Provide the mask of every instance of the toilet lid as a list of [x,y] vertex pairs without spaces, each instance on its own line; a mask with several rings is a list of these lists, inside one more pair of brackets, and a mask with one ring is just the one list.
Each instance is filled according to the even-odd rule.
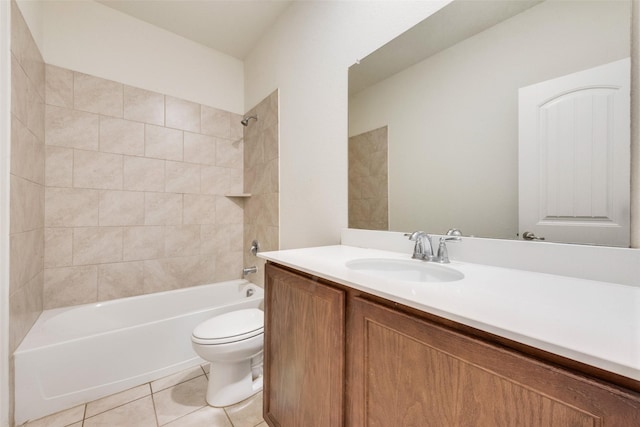
[[250,309],[244,309],[230,312],[219,315],[199,324],[193,331],[193,337],[199,340],[209,340],[213,341],[228,340],[236,341],[254,336],[263,332],[264,322],[264,314],[262,310],[255,308]]

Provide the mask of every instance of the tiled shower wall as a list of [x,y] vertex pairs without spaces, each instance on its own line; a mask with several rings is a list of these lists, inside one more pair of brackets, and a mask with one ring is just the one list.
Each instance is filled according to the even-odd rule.
[[252,240],[256,239],[260,245],[260,251],[279,250],[279,137],[278,93],[276,90],[246,114],[250,116],[256,115],[258,120],[250,120],[244,134],[245,192],[252,195],[246,199],[244,216],[245,236],[244,251],[245,266],[258,266],[258,273],[247,277],[253,282],[263,287],[264,279],[264,261],[248,253]]
[[389,230],[388,211],[388,130],[386,126],[354,136],[349,138],[348,155],[349,159],[348,166],[348,223],[350,228],[378,230]]
[[10,221],[10,353],[15,350],[42,311],[43,299],[44,207],[45,132],[44,125],[45,66],[41,55],[16,3],[12,1],[11,6],[12,25],[11,32],[11,132]]
[[46,69],[46,126],[44,262],[44,309],[150,293],[238,278],[242,270],[243,200],[224,196],[243,191],[243,131],[240,115],[73,71],[48,65]]

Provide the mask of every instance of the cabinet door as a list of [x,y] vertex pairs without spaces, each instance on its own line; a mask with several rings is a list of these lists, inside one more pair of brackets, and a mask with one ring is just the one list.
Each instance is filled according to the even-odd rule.
[[640,426],[640,397],[570,373],[519,354],[434,324],[361,299],[356,298],[349,310],[350,335],[349,339],[347,424],[351,426],[439,426],[510,426]]
[[343,422],[344,344],[344,292],[340,290],[268,264],[266,269],[265,298],[265,369],[264,414],[266,422],[273,427],[320,427],[341,426]]

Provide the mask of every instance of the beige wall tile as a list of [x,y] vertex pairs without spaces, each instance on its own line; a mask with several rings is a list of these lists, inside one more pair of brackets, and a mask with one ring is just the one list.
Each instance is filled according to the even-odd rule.
[[242,139],[244,131],[244,127],[241,123],[242,119],[243,119],[243,115],[232,113],[230,113],[230,140],[236,141]]
[[13,233],[32,230],[43,227],[44,207],[44,187],[40,185],[16,176],[10,175],[10,232]]
[[231,252],[242,252],[243,244],[243,233],[244,233],[242,224],[215,224],[213,239],[215,243],[215,254],[220,255]]
[[73,265],[83,265],[103,263],[108,263],[122,261],[123,243],[123,232],[121,227],[83,227],[73,229]]
[[225,194],[243,193],[243,174],[241,169],[235,169],[212,166],[202,166],[202,177],[201,179],[202,193],[209,194],[216,194],[220,195]]
[[204,195],[184,194],[183,199],[184,208],[183,215],[183,224],[213,224],[215,221],[215,195]]
[[11,54],[11,113],[15,115],[19,120],[26,124],[27,122],[28,98],[28,78],[15,56]]
[[165,160],[151,159],[139,157],[124,156],[123,176],[123,186],[124,190],[152,191],[159,192],[163,192],[165,187]]
[[145,195],[145,225],[182,225],[182,212],[183,208],[182,201],[182,194],[154,193],[147,192]]
[[277,159],[279,156],[278,128],[279,126],[275,125],[274,126],[270,126],[264,130],[263,135],[263,157],[264,161],[267,161]]
[[67,187],[69,188],[73,186],[73,149],[69,148],[53,146],[46,146],[45,166],[45,182],[48,187]]
[[200,225],[184,225],[182,226],[170,226],[165,228],[165,257],[173,257],[199,255],[200,251]]
[[142,226],[138,227],[125,227],[123,231],[123,260],[126,261],[136,260],[157,259],[164,257],[164,227],[160,226]]
[[168,96],[165,96],[166,125],[167,127],[200,133],[201,124],[201,108],[199,104]]
[[217,138],[216,143],[216,166],[243,169],[243,145],[242,141],[234,141]]
[[97,266],[93,265],[88,266],[53,268],[44,270],[44,289],[43,308],[47,309],[93,302],[97,301]]
[[100,151],[112,153],[135,155],[143,156],[145,148],[144,135],[145,135],[144,124],[115,118],[100,116],[99,138],[100,142]]
[[46,66],[46,85],[45,100],[47,104],[52,105],[69,108],[73,108],[73,71],[48,64]]
[[45,146],[44,145],[44,139],[39,139],[32,133],[18,120],[12,115],[11,142],[11,173],[39,184],[44,185]]
[[183,132],[179,130],[166,128],[152,125],[145,125],[145,154],[147,157],[183,161]]
[[144,276],[144,265],[142,261],[137,262],[127,262],[108,264],[103,264],[98,266],[98,301],[102,301],[132,296],[142,294],[143,290]]
[[211,107],[202,105],[201,110],[201,133],[213,136],[216,136],[224,138],[231,138],[231,113]]
[[222,281],[237,279],[241,278],[243,265],[242,253],[240,250],[235,252],[230,252],[216,255],[215,260],[215,273],[213,281],[217,282]]
[[46,130],[45,141],[47,145],[52,145],[91,150],[98,150],[99,144],[98,133],[99,135],[99,116],[95,114],[54,106],[47,105],[45,108],[45,124]]
[[237,199],[220,196],[216,196],[216,224],[243,224],[243,201]]
[[11,45],[10,50],[20,61],[24,61],[24,58],[28,49],[29,39],[32,37],[28,27],[19,8],[15,2],[11,2]]
[[144,225],[144,192],[116,191],[103,191],[100,193],[99,212],[99,226],[106,226]]
[[115,154],[94,152],[95,151],[74,150],[74,164],[73,175],[74,187],[81,188],[110,189],[119,190],[123,188],[123,156]]
[[163,126],[165,121],[165,110],[164,95],[157,93],[125,85],[124,88],[124,117],[125,119]]
[[123,118],[123,84],[77,72],[74,72],[74,107],[79,110],[115,117]]
[[38,84],[33,82],[32,80],[29,80],[27,89],[27,119],[26,124],[28,129],[40,140],[44,141],[45,134],[44,113],[45,109],[44,98],[38,91]]
[[195,133],[185,132],[184,135],[184,161],[187,162],[211,165],[215,165],[216,161],[216,138],[209,136]]
[[190,257],[169,258],[144,261],[145,276],[144,279],[144,289],[145,293],[150,293],[183,288],[193,285],[191,277],[199,265],[199,256],[188,256]]
[[49,227],[65,227],[98,226],[99,210],[99,191],[95,190],[85,189],[49,188],[45,189],[45,225]]
[[33,325],[42,311],[43,305],[43,293],[44,275],[41,270],[36,276],[15,292],[9,296],[9,322],[10,326],[9,335],[9,343],[10,353],[14,352]]
[[182,162],[177,162],[167,161],[165,167],[165,191],[173,193],[200,193],[200,165]]
[[14,291],[23,286],[37,275],[43,269],[44,247],[44,230],[40,228],[35,230],[19,233],[12,234],[10,237],[10,291]]
[[45,229],[44,240],[44,267],[48,268],[70,266],[73,264],[72,252],[73,246],[73,228],[51,228],[49,227]]

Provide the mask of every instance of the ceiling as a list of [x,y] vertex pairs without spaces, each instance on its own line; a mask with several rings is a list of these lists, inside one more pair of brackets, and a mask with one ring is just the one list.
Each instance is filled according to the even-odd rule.
[[260,38],[294,0],[95,0],[102,4],[149,23],[239,59],[243,60]]
[[465,39],[481,32],[541,2],[543,0],[524,0],[512,1],[496,0],[492,1],[483,0],[455,1],[449,4],[377,50],[349,69],[349,94],[352,95],[409,67]]

